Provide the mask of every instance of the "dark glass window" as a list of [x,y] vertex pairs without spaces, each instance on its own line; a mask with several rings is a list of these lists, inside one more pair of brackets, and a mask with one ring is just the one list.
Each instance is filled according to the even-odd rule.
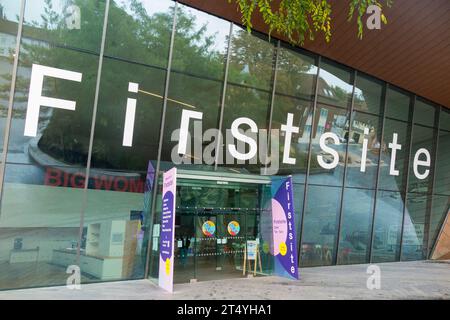
[[297,242],[301,241],[300,240],[300,231],[301,221],[303,216],[302,212],[303,208],[303,204],[305,187],[304,184],[301,184],[295,183],[295,179],[294,182],[293,188],[294,196],[294,209],[295,215],[294,220],[295,218],[296,236]]
[[311,56],[281,47],[278,52],[278,67],[276,79],[276,92],[282,95],[294,96],[301,99],[312,100],[314,96],[314,91],[317,74],[317,67],[315,64],[315,59]]
[[401,229],[403,217],[404,201],[402,194],[398,192],[378,191],[377,196],[376,208],[373,232],[372,259],[373,262],[389,262],[399,260],[401,234]]
[[[346,186],[353,187],[374,188],[375,186],[378,167],[378,162],[380,150],[381,130],[381,122],[378,116],[375,116],[364,113],[354,112],[352,117],[347,157],[347,169]],[[364,156],[363,148],[365,138],[367,141],[367,148]],[[365,155],[366,160],[364,169],[362,162]],[[364,172],[360,170],[365,170]]]
[[[306,169],[307,167],[308,151],[310,137],[311,127],[312,102],[289,97],[282,95],[276,95],[275,97],[273,114],[272,119],[272,129],[279,129],[279,165],[280,169],[278,173],[280,174],[295,173],[297,181],[302,182],[305,180]],[[293,114],[293,125],[299,127],[299,133],[293,133],[291,136],[290,152],[289,156],[296,161],[295,165],[283,163],[283,157],[285,141],[285,132],[280,130],[282,125],[286,124],[288,112]]]
[[356,80],[355,90],[354,105],[354,109],[371,113],[379,115],[383,103],[382,99],[383,83],[366,75],[358,73]]
[[340,233],[338,257],[337,264],[346,264],[363,263],[368,262],[368,254],[370,243],[370,238],[374,197],[375,193],[374,191],[346,188],[344,192],[342,215],[342,219]]
[[224,75],[224,62],[226,58],[230,28],[230,23],[198,10],[193,9],[182,5],[178,5],[177,10],[177,26],[174,41],[174,48],[172,60],[172,70],[186,74],[193,75],[197,75],[204,79],[218,79],[222,80]]
[[441,108],[440,117],[440,129],[450,131],[450,110],[444,107]]
[[9,98],[11,87],[11,80],[13,71],[14,53],[17,42],[18,20],[20,13],[20,3],[9,2],[5,3],[3,0],[1,6],[2,16],[0,19],[0,150],[3,151],[3,139],[6,122],[6,118],[8,110]]
[[[408,188],[409,192],[418,192],[422,193],[431,192],[431,184],[433,175],[432,168],[433,162],[435,161],[433,148],[435,141],[434,132],[435,130],[430,128],[417,125],[414,125],[413,130],[412,144],[411,157],[409,163],[410,168],[409,175],[409,184]],[[417,156],[418,161],[427,161],[427,155],[421,152],[426,150],[429,154],[430,166],[424,166],[418,165],[415,173],[414,170],[414,160]]]
[[437,153],[436,160],[436,169],[435,180],[434,193],[441,194],[450,195],[450,161],[449,163],[450,155],[450,132],[446,131],[440,131],[439,136],[439,140]]
[[[95,93],[96,79],[99,59],[97,55],[79,52],[63,48],[51,47],[44,43],[35,41],[31,42],[26,39],[22,39],[22,49],[19,59],[19,68],[17,78],[9,143],[8,162],[21,163],[35,163],[28,155],[22,156],[27,152],[25,146],[30,145],[29,152],[33,155],[35,150],[44,152],[58,166],[72,165],[81,166],[86,166],[87,162],[89,142]],[[81,82],[73,81],[44,75],[43,83],[42,96],[68,100],[76,102],[75,110],[69,110],[44,106],[40,106],[38,124],[35,132],[29,133],[36,136],[24,136],[32,68],[33,65],[61,69],[81,74]]]
[[[166,74],[164,70],[154,67],[140,65],[133,62],[125,62],[120,60],[105,58],[103,62],[102,75],[100,86],[99,97],[92,156],[91,167],[116,170],[147,171],[148,160],[156,160],[158,148],[164,83]],[[128,144],[124,145],[125,127],[128,109],[127,105],[128,99],[135,99],[136,103],[134,121],[131,122],[132,136]],[[129,82],[138,84],[138,92],[129,92]],[[121,77],[116,76],[121,73]]]
[[108,19],[108,24],[107,35],[105,45],[105,55],[116,57],[157,67],[165,68],[168,63],[168,56],[173,18],[174,1],[166,0],[150,1],[142,1],[124,0],[122,1],[111,1]]
[[[380,166],[379,189],[397,191],[403,191],[405,188],[405,181],[407,173],[409,142],[409,132],[407,123],[395,120],[385,119],[384,130],[384,140],[382,144],[382,154]],[[397,135],[397,143],[401,149],[395,149],[395,158],[393,159],[393,152],[394,148],[389,148],[389,144],[393,144],[394,134],[395,132]],[[390,173],[391,165],[392,165],[392,169],[398,171],[398,175],[391,175]],[[395,160],[395,161],[391,164],[391,160]]]
[[436,107],[418,98],[415,102],[414,109],[414,123],[428,126],[432,127],[435,126],[435,121]]
[[[46,40],[54,41],[62,44],[93,50],[100,44],[100,38],[96,38],[96,21],[90,20],[95,13],[101,26],[103,19],[104,5],[100,4],[97,9],[85,14],[86,28],[92,27],[91,37],[80,43],[81,32],[86,35],[88,30],[74,30],[70,35],[68,30],[57,28],[65,20],[59,15],[51,17],[51,10],[44,12],[44,1],[31,1],[26,3],[25,19],[37,14],[41,18],[36,25],[25,27],[21,43],[9,143],[1,209],[0,233],[2,237],[0,245],[3,249],[0,258],[0,289],[17,288],[66,284],[67,277],[67,266],[76,264],[76,248],[80,244],[79,231],[85,181],[89,139],[91,130],[92,114],[99,56],[95,54],[49,45]],[[28,103],[32,73],[36,81],[38,66],[61,69],[77,73],[73,80],[62,79],[48,75],[44,76],[41,96],[75,101],[75,111],[45,106],[39,106],[36,129],[26,131],[28,136],[24,136],[25,128],[33,128],[35,124],[33,116],[27,119],[27,113],[32,111]],[[53,25],[42,25],[44,18]],[[81,282],[87,281],[86,275],[82,273]],[[40,90],[39,86],[33,86],[32,90]]]
[[336,241],[340,206],[341,188],[336,187],[314,186],[309,186],[307,196],[307,204],[305,213],[303,219],[303,231],[301,247],[301,253],[299,258],[301,266],[331,265],[332,263]]
[[[220,107],[226,56],[228,45],[227,39],[230,31],[230,24],[212,16],[184,6],[179,6],[177,10],[177,31],[175,35],[173,51],[172,70],[170,77],[164,134],[164,144],[162,150],[162,160],[168,164],[174,161],[172,155],[177,153],[178,140],[179,136],[175,130],[179,129],[181,125],[182,114],[183,110],[203,113],[202,120],[190,120],[189,127],[189,136],[186,152],[182,159],[185,168],[197,169],[202,164],[214,165],[215,152],[202,154],[208,144],[217,144],[217,137],[211,138],[210,142],[204,141],[203,136],[208,129],[218,128]],[[197,164],[191,168],[189,164]]]
[[387,100],[385,112],[386,117],[387,117],[399,120],[408,121],[409,117],[410,108],[410,104],[411,100],[410,95],[400,90],[393,87],[389,86],[387,93]]
[[[348,138],[348,131],[349,121],[348,117],[349,113],[348,111],[340,108],[328,107],[318,104],[314,121],[316,130],[313,136],[312,141],[310,176],[310,183],[315,184],[341,186],[343,182],[343,174],[345,162],[345,157],[346,145]],[[334,157],[330,154],[323,151],[320,147],[320,136],[326,132],[332,132],[337,135],[340,144],[335,144],[328,138],[326,142],[327,146],[335,150],[338,154],[339,159],[337,166],[333,169],[325,169],[320,166],[317,160],[318,155],[321,155],[325,162],[330,163],[334,160]]]
[[427,225],[427,210],[428,202],[431,201],[431,197],[424,194],[408,194],[404,224],[402,247],[402,255],[401,260],[419,260],[426,259],[427,253],[427,244],[428,236],[426,227]]
[[78,1],[74,2],[54,0],[34,0],[26,2],[24,20],[23,37],[48,42],[67,47],[86,50],[99,53],[104,19],[105,5],[106,1]]
[[319,75],[318,90],[318,101],[325,104],[329,104],[345,108],[349,108],[351,103],[353,87],[352,83],[353,76],[351,71],[332,62],[322,61]]
[[228,82],[260,89],[265,90],[271,90],[272,86],[273,72],[275,57],[275,46],[268,40],[266,36],[260,37],[254,34],[250,34],[244,29],[234,25],[233,28],[230,60]]
[[441,196],[435,195],[437,196],[433,196],[432,208],[430,221],[429,242],[429,246],[430,250],[431,250],[440,232],[443,225],[445,219],[450,209],[450,196]]

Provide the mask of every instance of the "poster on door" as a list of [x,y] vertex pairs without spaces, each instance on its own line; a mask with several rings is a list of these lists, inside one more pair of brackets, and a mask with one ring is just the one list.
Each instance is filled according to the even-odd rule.
[[159,270],[159,286],[168,291],[173,293],[173,280],[174,258],[174,237],[175,219],[176,181],[177,169],[173,167],[172,169],[164,173],[163,178],[162,207],[162,216],[160,228],[160,247]]
[[272,221],[273,245],[272,249],[274,257],[275,263],[274,273],[281,276],[289,277],[295,279],[299,279],[298,268],[298,255],[296,237],[295,223],[294,219],[295,213],[293,201],[293,193],[292,176],[285,178],[277,177],[272,180]]

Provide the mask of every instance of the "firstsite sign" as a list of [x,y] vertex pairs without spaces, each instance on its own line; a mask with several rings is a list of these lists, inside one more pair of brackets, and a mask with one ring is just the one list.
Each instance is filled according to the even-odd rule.
[[[238,164],[244,161],[256,164],[259,150],[259,163],[267,167],[261,170],[261,174],[276,174],[278,170],[279,138],[279,129],[272,129],[270,133],[270,157],[268,153],[268,135],[266,129],[259,129],[255,121],[247,117],[240,117],[231,122],[231,128],[226,130],[225,149],[227,163],[234,163],[235,158]],[[179,129],[172,132],[172,141],[178,141],[177,145],[172,151],[172,161],[177,164],[193,159],[195,164],[206,164],[223,163],[223,155],[221,149],[223,145],[223,139],[221,131],[213,128],[203,132],[201,125],[203,117],[203,112],[183,109]],[[76,101],[47,97],[42,95],[44,77],[51,77],[78,82],[82,82],[82,73],[40,65],[33,64],[32,69],[24,134],[34,138],[37,134],[40,106],[76,111]],[[339,162],[339,152],[329,146],[330,142],[339,146],[341,142],[338,135],[333,132],[325,132],[319,136],[319,146],[323,152],[316,155],[319,166],[327,170],[335,169]],[[294,113],[287,113],[286,123],[281,125],[281,129],[284,140],[282,163],[286,164],[295,165],[297,160],[290,155],[292,135],[301,129],[293,124]],[[132,146],[136,109],[136,99],[128,98],[127,101],[122,145],[128,147]],[[429,175],[431,163],[430,152],[425,148],[419,148],[415,154],[413,160],[413,171],[418,180],[426,179]],[[389,175],[398,176],[399,172],[396,168],[396,153],[404,147],[398,143],[398,134],[394,132],[388,147],[391,151]],[[362,147],[360,171],[365,173],[368,148],[368,141],[369,129],[365,127]],[[189,131],[191,120],[194,124],[194,142],[199,144],[194,145],[194,155],[190,154],[190,143],[191,139]],[[128,91],[136,94],[139,90],[139,84],[129,82]],[[210,143],[203,148],[206,142]],[[245,132],[242,128],[247,128]],[[328,154],[327,158],[323,154]]]

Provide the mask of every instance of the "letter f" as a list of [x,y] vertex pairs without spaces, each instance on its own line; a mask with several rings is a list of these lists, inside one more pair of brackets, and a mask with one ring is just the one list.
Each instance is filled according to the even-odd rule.
[[81,82],[82,77],[81,73],[55,68],[34,64],[33,63],[32,69],[27,110],[24,133],[25,136],[35,137],[37,134],[40,106],[44,106],[74,111],[77,103],[74,101],[54,98],[42,96],[42,92],[44,76],[48,76],[73,81]]

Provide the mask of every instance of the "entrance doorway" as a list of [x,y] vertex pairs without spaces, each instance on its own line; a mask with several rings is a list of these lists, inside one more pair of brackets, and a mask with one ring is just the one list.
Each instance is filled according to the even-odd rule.
[[264,177],[247,175],[225,173],[220,176],[210,174],[203,172],[199,173],[190,171],[178,170],[177,180],[174,263],[174,283],[179,283],[243,277],[244,252],[246,241],[251,240],[260,241],[260,212],[267,195],[270,195],[270,180]]

